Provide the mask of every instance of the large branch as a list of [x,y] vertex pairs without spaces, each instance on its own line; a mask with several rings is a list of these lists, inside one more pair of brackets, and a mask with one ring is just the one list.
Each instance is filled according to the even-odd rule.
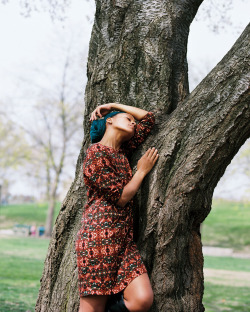
[[[199,225],[210,212],[213,190],[230,162],[239,149],[250,135],[250,113],[249,106],[250,96],[249,89],[250,77],[249,73],[250,27],[249,25],[230,51],[183,103],[179,105],[167,120],[158,118],[158,134],[148,142],[148,146],[154,144],[160,151],[160,158],[154,171],[142,186],[140,208],[140,235],[138,243],[151,274],[157,305],[153,311],[202,311],[202,272],[203,264],[199,232]],[[176,291],[176,283],[183,286],[179,288],[173,301],[173,291]],[[168,301],[162,301],[163,296],[168,297]],[[196,276],[201,276],[198,284]],[[197,306],[197,295],[200,299]]]

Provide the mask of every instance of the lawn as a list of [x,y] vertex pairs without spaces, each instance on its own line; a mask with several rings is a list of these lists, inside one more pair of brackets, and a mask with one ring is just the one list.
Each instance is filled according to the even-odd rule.
[[250,203],[236,202],[232,202],[224,200],[214,199],[212,205],[212,209],[210,213],[203,223],[202,228],[202,239],[203,245],[211,246],[228,247],[233,248],[236,250],[240,250],[250,245]]
[[204,267],[207,268],[223,270],[236,271],[241,271],[250,272],[250,259],[245,259],[229,257],[219,257],[209,256],[205,256],[204,259]]
[[[0,238],[0,298],[0,312],[12,312],[34,311],[35,304],[40,285],[40,279],[42,274],[44,261],[49,243],[49,239],[28,237],[5,237]],[[14,224],[21,224],[41,226],[45,224],[47,209],[47,204],[33,203],[32,204],[12,205],[0,206],[0,219],[1,229],[13,228]],[[55,221],[60,209],[60,204],[58,203],[55,210],[54,219]]]
[[[5,237],[1,238],[0,251],[0,300],[1,312],[24,312],[28,310],[34,311],[35,304],[37,297],[40,285],[39,281],[42,275],[43,265],[49,243],[49,239],[33,238]],[[247,312],[250,305],[250,288],[246,287],[237,287],[218,285],[205,282],[205,290],[203,302],[207,312],[218,312],[222,311],[241,312]],[[205,267],[208,268],[228,270],[243,271],[250,272],[250,261],[246,259],[242,259],[226,257],[219,257],[205,256]]]
[[205,290],[203,299],[203,303],[205,307],[205,312],[220,312],[224,311],[235,312],[249,312],[250,302],[250,288],[246,287],[239,287],[231,286],[217,285],[213,283],[208,283],[207,284],[205,280]]
[[49,242],[48,239],[25,237],[26,238],[10,237],[12,238],[5,237],[1,237],[0,252],[1,256],[0,259],[0,302],[1,312],[24,312],[28,310],[34,311],[35,304],[39,289],[41,276],[43,269],[43,265]]
[[[26,237],[5,237],[0,238],[0,308],[1,312],[19,312],[34,311],[35,304],[38,294],[44,261],[49,243],[49,239]],[[238,249],[245,247],[250,244],[249,227],[250,229],[250,205],[242,203],[237,203],[217,200],[213,202],[213,207],[212,211],[204,223],[202,231],[203,244],[224,247],[231,247]],[[245,312],[249,311],[250,301],[249,295],[250,291],[250,287],[238,287],[234,285],[219,285],[205,280],[205,289],[203,302],[207,312],[219,312],[223,311],[240,312]],[[45,222],[47,206],[39,204],[32,204],[28,205],[17,205],[0,207],[1,228],[11,227],[16,223],[41,225]],[[220,257],[204,256],[205,268],[222,270],[250,272],[250,260],[227,257]],[[56,217],[58,213],[60,204],[58,204],[55,216]]]
[[[203,300],[203,303],[206,309],[206,312],[219,312],[223,311],[240,312],[249,312],[250,302],[250,287],[245,286],[241,288],[236,281],[237,277],[239,280],[238,273],[239,271],[244,272],[250,272],[250,259],[243,259],[228,257],[222,257],[204,256],[204,268],[215,269],[216,277],[213,277],[211,283],[211,278],[207,279],[207,281],[205,277],[205,288]],[[226,274],[229,279],[223,279],[220,275],[220,270],[231,271]],[[245,281],[248,277],[244,274],[243,280]],[[235,272],[235,279],[234,279],[231,272]],[[223,285],[226,281],[227,285]],[[249,281],[248,283],[245,285],[249,285]]]
[[[1,229],[12,228],[14,224],[23,224],[40,226],[45,224],[46,217],[47,213],[47,207],[48,207],[46,203],[33,203],[29,204],[10,205],[0,206],[0,219]],[[60,203],[57,203],[54,216],[54,222],[60,210]]]

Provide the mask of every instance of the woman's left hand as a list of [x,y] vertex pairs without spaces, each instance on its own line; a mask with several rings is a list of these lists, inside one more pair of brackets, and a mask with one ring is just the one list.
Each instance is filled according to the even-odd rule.
[[106,115],[110,112],[111,112],[112,108],[112,103],[107,104],[99,105],[91,114],[90,121],[96,120],[99,117],[100,118]]

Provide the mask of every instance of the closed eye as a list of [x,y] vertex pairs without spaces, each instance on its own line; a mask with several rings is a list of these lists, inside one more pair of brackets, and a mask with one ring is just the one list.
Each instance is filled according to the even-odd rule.
[[134,120],[133,120],[129,117],[126,118],[131,122],[131,121],[134,122],[136,121]]

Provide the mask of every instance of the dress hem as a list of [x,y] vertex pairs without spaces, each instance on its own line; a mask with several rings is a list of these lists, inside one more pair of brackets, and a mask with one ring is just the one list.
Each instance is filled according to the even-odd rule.
[[88,294],[82,294],[80,291],[80,297],[85,297],[91,295],[109,295],[116,294],[122,291],[136,278],[145,273],[148,273],[144,265],[143,271],[139,273],[136,274],[136,276],[133,276],[133,273],[136,271],[138,271],[138,268],[136,268],[132,271],[131,272],[130,277],[128,282],[126,278],[127,285],[125,285],[121,283],[121,287],[116,287],[116,288],[113,292],[112,288],[111,290],[103,291],[98,291],[92,290],[94,291],[89,291]]

